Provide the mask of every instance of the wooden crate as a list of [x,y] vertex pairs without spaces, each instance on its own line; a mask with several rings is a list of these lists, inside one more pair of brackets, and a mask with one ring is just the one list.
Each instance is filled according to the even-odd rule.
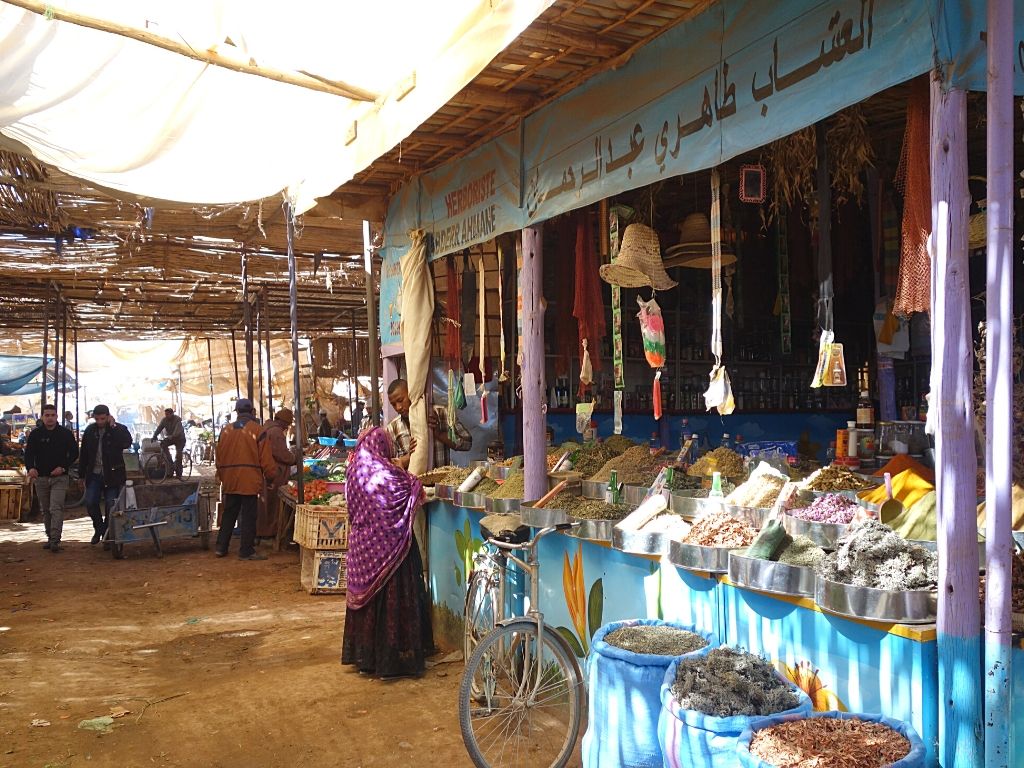
[[296,505],[293,540],[301,546],[309,549],[326,550],[343,550],[347,548],[348,540],[348,508],[319,505]]
[[347,552],[343,550],[320,550],[301,547],[300,585],[311,594],[345,594],[347,587]]
[[21,484],[5,483],[0,485],[0,520],[19,520],[22,512],[23,488]]

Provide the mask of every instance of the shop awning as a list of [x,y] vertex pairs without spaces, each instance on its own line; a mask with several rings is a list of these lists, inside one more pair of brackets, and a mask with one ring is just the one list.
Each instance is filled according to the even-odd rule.
[[[498,53],[551,4],[551,0],[447,0],[443,3],[408,3],[401,0],[329,4],[307,0],[281,4],[256,4],[234,0],[80,0],[73,5],[74,21],[60,21],[71,9],[20,0],[0,5],[0,133],[4,142],[65,172],[116,192],[185,203],[219,204],[261,199],[286,190],[301,213],[397,144],[473,79]],[[307,84],[281,82],[197,60],[124,35],[147,35],[230,65]]]

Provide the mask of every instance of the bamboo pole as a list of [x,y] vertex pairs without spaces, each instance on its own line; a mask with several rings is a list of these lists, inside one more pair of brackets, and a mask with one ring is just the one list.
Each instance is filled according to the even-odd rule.
[[268,416],[264,417],[264,397],[265,395],[263,373],[263,351],[261,341],[261,336],[263,320],[262,292],[257,290],[255,295],[257,306],[255,329],[256,343],[257,362],[256,366],[258,379],[259,403],[259,414],[261,422],[272,417],[272,413]]
[[1013,541],[1012,537],[1013,375],[1013,186],[1014,54],[1016,49],[1013,0],[987,0],[988,57],[987,78],[987,161],[986,402],[986,575],[984,680],[985,684],[985,768],[1001,768],[1009,765],[1009,736],[1012,724],[1011,713],[1012,620],[1011,609]]
[[968,208],[966,128],[966,93],[961,90],[944,91],[937,75],[932,76],[931,90],[932,304],[932,337],[931,406],[937,413],[936,445],[939,584],[937,643],[939,670],[939,756],[941,766],[981,764],[981,659],[978,638],[979,616],[975,492],[977,463],[974,442],[972,395],[973,356],[971,340],[968,271]]
[[[295,429],[296,441],[300,449],[305,449],[304,421],[304,413],[301,395],[301,388],[298,345],[297,284],[297,267],[293,249],[294,229],[294,216],[291,204],[286,201],[284,205],[287,227],[287,244],[289,256],[289,305],[293,374],[293,394],[295,409]],[[297,486],[297,499],[300,504],[304,501],[303,474],[301,465],[296,476]]]
[[47,361],[49,346],[50,293],[52,287],[48,285],[46,293],[44,308],[44,323],[42,353],[42,381],[41,386],[40,417],[42,408],[46,403]]
[[251,402],[253,399],[254,382],[253,369],[253,348],[252,313],[250,301],[248,265],[248,252],[243,250],[241,257],[241,277],[243,300],[243,318],[247,380],[247,397]]
[[157,47],[193,60],[233,71],[311,90],[343,97],[354,101],[371,102],[377,100],[377,95],[363,89],[303,72],[288,72],[247,62],[237,61],[210,50],[196,50],[184,42],[167,38],[149,31],[90,16],[61,9],[48,3],[31,0],[4,0],[5,3],[48,18],[103,32],[113,34]]
[[522,297],[522,329],[523,339],[522,362],[522,389],[525,497],[533,499],[542,497],[547,492],[545,381],[543,278],[543,224],[537,224],[522,230],[522,268],[520,276]]
[[369,221],[363,220],[363,232],[366,284],[368,329],[368,349],[372,423],[375,427],[381,425],[381,404],[379,378],[380,346],[379,348],[376,296],[374,278],[373,249]]

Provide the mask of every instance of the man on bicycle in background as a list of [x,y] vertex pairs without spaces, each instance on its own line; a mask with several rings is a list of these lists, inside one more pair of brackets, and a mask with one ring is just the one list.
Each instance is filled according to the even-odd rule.
[[28,438],[25,453],[25,463],[29,477],[33,480],[36,493],[44,519],[47,542],[43,547],[54,553],[59,552],[62,533],[66,494],[69,482],[69,471],[79,454],[77,440],[70,430],[58,424],[57,407],[52,404],[43,405],[42,414],[43,428],[32,431]]
[[186,441],[185,433],[181,418],[175,415],[173,408],[165,408],[164,416],[153,435],[153,439],[156,439],[162,431],[166,436],[160,443],[165,464],[169,469],[172,465],[168,446],[175,446],[175,457],[173,465],[173,475],[180,480],[183,474],[182,463],[182,456]]

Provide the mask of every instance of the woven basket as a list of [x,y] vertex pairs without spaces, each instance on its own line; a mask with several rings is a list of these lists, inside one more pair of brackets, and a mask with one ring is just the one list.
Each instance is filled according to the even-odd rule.
[[628,288],[636,288],[650,286],[657,290],[667,290],[676,286],[677,282],[671,279],[665,271],[661,256],[660,242],[656,231],[646,225],[634,223],[629,225],[625,230],[618,258],[610,264],[602,265],[599,270],[601,278],[610,284]]

